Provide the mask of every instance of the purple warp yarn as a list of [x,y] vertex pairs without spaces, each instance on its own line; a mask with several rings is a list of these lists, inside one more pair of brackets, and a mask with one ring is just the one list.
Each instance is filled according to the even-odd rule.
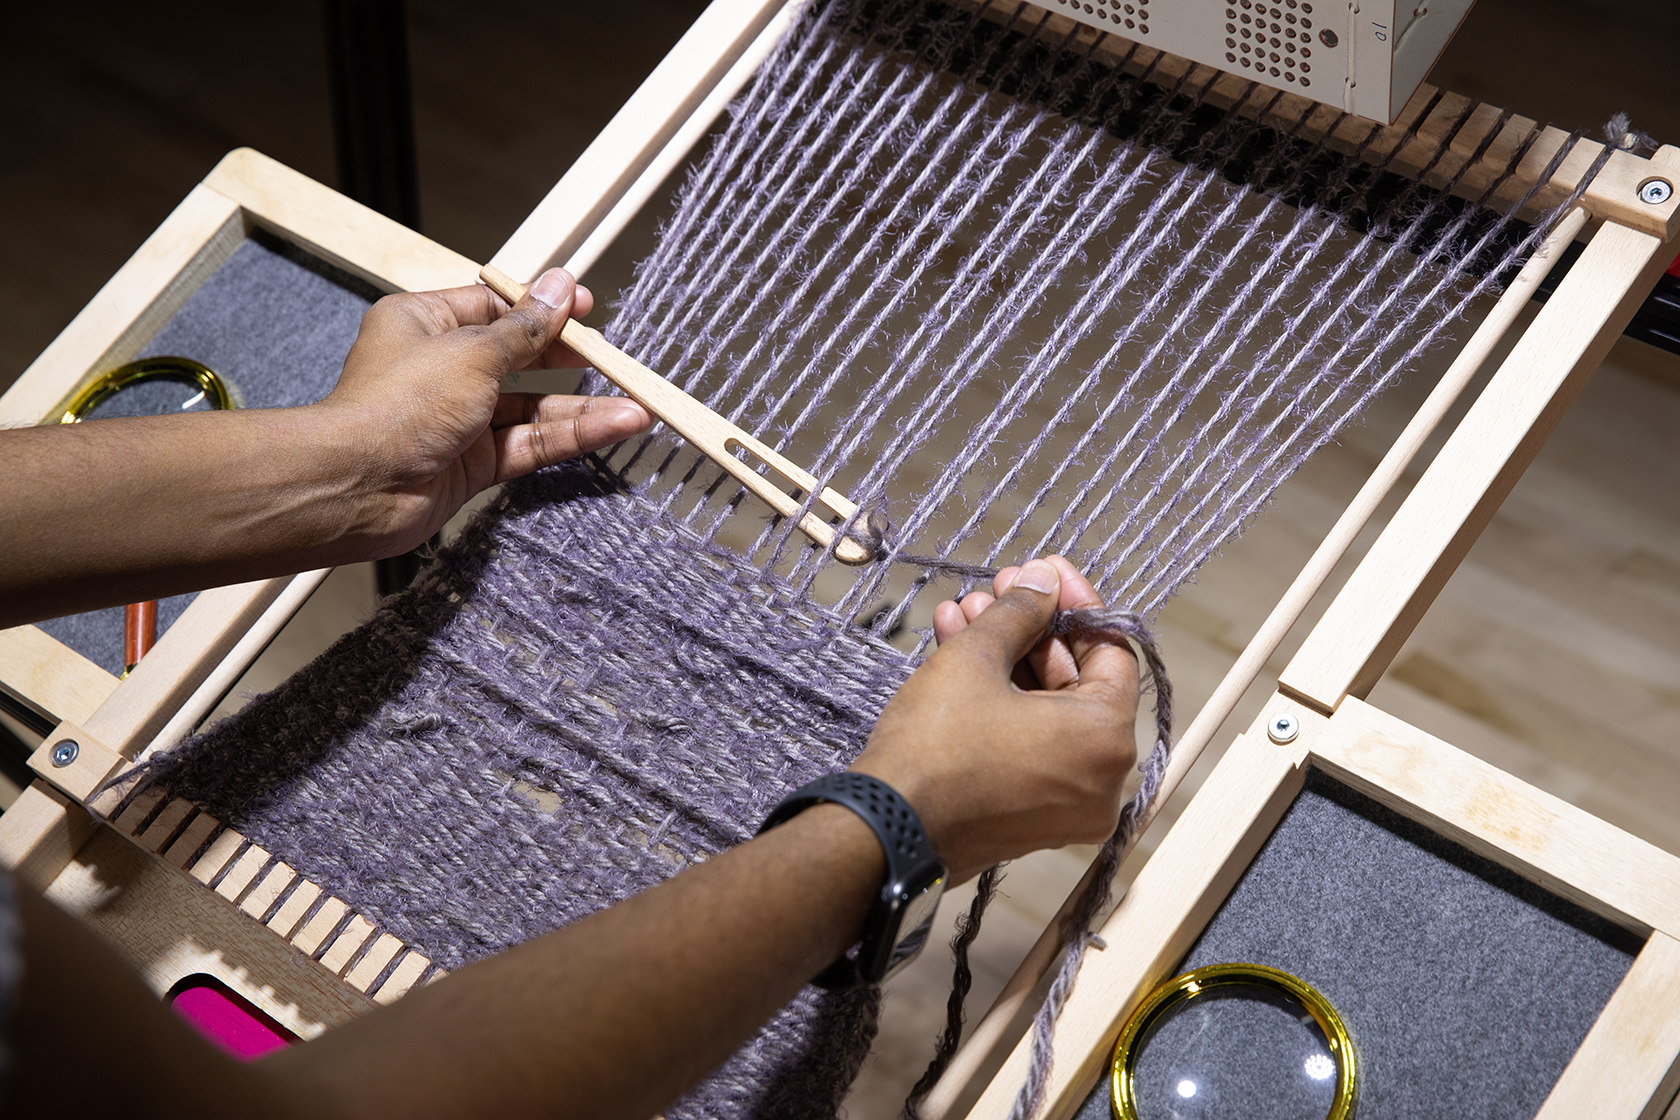
[[[814,4],[766,62],[679,194],[662,236],[605,333],[619,345],[880,515],[881,561],[851,573],[764,512],[713,466],[663,430],[508,487],[412,587],[275,692],[151,763],[145,781],[191,799],[448,969],[503,949],[612,904],[744,839],[785,792],[848,763],[932,636],[907,653],[887,644],[934,578],[955,578],[961,594],[1003,563],[1057,550],[1088,572],[1115,612],[1058,623],[1120,631],[1160,668],[1144,622],[1261,508],[1280,484],[1528,255],[1542,230],[1388,172],[1364,148],[1342,153],[1257,123],[1277,93],[1250,85],[1231,112],[1203,105],[1217,74],[1193,68],[1165,90],[1022,10],[889,2]],[[879,996],[805,993],[667,1115],[673,1117],[832,1117],[870,1046]],[[1032,1114],[1048,1070],[1050,1033],[1109,885],[1103,874],[1066,932],[1072,944],[1035,1028],[1035,1064],[1015,1112]],[[1110,867],[1166,771],[1171,694],[1157,671],[1157,732],[1138,791],[1103,855]],[[1480,202],[1488,204],[1540,133],[1528,126]],[[963,1015],[958,994],[941,1054],[954,1047]]]

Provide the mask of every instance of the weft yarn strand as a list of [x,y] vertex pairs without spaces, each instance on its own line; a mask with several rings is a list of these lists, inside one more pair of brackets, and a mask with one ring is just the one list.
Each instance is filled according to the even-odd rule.
[[[1161,788],[1170,747],[1171,693],[1148,622],[1302,462],[1423,357],[1535,242],[1523,222],[1394,174],[1367,152],[1376,128],[1350,153],[1260,121],[1276,93],[1252,85],[1231,110],[1205,103],[1218,72],[1199,66],[1158,82],[1158,57],[1133,74],[1133,43],[1071,38],[1032,8],[916,0],[818,0],[799,15],[678,190],[662,232],[604,332],[619,346],[860,502],[863,513],[843,530],[881,558],[857,571],[801,541],[666,429],[508,486],[410,589],[286,684],[155,761],[145,780],[193,802],[448,970],[614,903],[732,844],[788,790],[849,763],[932,637],[921,592],[943,578],[968,591],[1004,561],[1056,548],[1087,573],[1113,611],[1058,619],[1132,642],[1156,691],[1156,737],[1094,881],[1065,925],[1070,948],[1036,1024],[1034,1074],[1021,1108],[1040,1099],[1051,1033],[1118,860]],[[809,989],[667,1114],[669,1120],[828,1120],[870,1046],[879,994],[832,997]],[[1002,869],[988,873],[954,944],[955,977],[932,1077],[960,1038],[968,953]]]

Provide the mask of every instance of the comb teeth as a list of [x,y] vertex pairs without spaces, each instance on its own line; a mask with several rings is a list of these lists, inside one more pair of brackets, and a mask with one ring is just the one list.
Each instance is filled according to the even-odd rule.
[[167,799],[160,791],[147,791],[136,798],[111,824],[116,831],[165,861],[230,904],[249,920],[262,924],[358,992],[381,1004],[391,1004],[418,984],[434,981],[446,974],[420,952],[307,879],[232,828],[183,799]]

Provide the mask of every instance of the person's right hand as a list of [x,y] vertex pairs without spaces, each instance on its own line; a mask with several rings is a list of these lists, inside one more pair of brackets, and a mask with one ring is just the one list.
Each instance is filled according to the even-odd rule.
[[1044,638],[1055,611],[1101,606],[1089,582],[1065,559],[1055,556],[998,573],[995,597],[976,591],[960,603],[942,603],[934,614],[939,648],[910,678],[884,710],[866,748],[852,767],[886,781],[911,803],[955,881],[1032,850],[1107,839],[1118,823],[1124,779],[1137,758],[1134,733],[1139,687],[1136,659],[1124,640],[1096,635]]

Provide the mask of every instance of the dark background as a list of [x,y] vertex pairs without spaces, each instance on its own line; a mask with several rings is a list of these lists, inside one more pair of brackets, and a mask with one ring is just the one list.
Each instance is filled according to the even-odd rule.
[[[76,4],[18,5],[0,38],[5,130],[0,153],[0,387],[8,386],[224,153],[249,145],[327,184],[336,183],[322,11],[316,0],[283,0],[257,5],[182,0],[158,6],[91,0]],[[644,0],[633,5],[516,1],[474,9],[442,0],[409,0],[408,15],[423,232],[474,259],[487,260],[703,8],[700,0]],[[1680,141],[1680,4],[1659,0],[1481,0],[1430,79],[1441,86],[1568,128],[1595,128],[1620,109],[1661,140]],[[642,228],[593,276],[596,288],[609,297],[647,233]]]

